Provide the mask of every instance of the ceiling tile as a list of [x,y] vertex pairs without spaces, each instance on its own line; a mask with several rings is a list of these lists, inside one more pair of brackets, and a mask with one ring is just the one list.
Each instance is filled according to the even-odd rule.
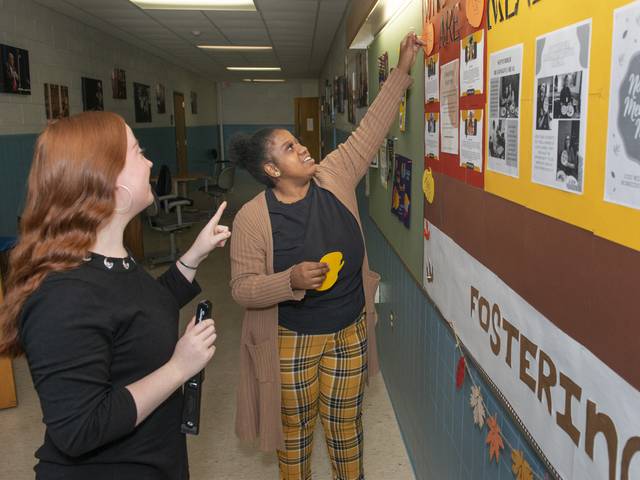
[[[228,78],[241,78],[246,75],[226,72],[223,67],[232,64],[240,66],[248,65],[267,66],[277,65],[283,68],[283,75],[298,78],[311,78],[317,75],[325,60],[339,24],[343,17],[348,0],[255,0],[257,12],[143,10],[126,0],[34,0],[39,3],[89,26],[140,48],[172,63],[208,76],[213,80]],[[197,44],[272,45],[275,49],[270,52],[250,52],[226,54],[207,52],[197,48]],[[192,30],[200,30],[200,36],[193,36]]]

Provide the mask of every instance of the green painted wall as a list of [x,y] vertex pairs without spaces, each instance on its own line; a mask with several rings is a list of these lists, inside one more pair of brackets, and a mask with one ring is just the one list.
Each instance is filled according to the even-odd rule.
[[[389,133],[389,137],[397,137],[396,152],[412,160],[412,185],[411,228],[407,229],[390,211],[391,205],[391,180],[386,190],[381,184],[378,170],[370,169],[370,186],[369,209],[371,217],[410,270],[411,275],[421,283],[423,263],[423,238],[422,234],[424,210],[422,189],[421,185],[424,166],[424,109],[423,54],[419,51],[416,63],[411,72],[414,82],[408,93],[407,110],[407,127],[405,132],[399,132],[399,121],[394,123]],[[422,9],[421,0],[412,0],[407,7],[388,24],[376,38],[369,48],[368,71],[370,99],[374,99],[378,92],[378,76],[377,57],[387,51],[389,56],[389,66],[393,67],[397,64],[400,44],[403,37],[412,29],[420,35],[422,30],[421,25]]]

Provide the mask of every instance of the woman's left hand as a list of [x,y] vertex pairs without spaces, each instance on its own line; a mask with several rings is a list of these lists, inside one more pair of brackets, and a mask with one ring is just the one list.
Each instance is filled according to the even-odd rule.
[[403,39],[400,46],[400,53],[397,68],[407,74],[410,74],[411,69],[416,60],[417,54],[421,47],[425,45],[424,41],[417,36],[414,32],[409,32]]
[[183,261],[189,265],[197,266],[216,248],[224,247],[231,234],[229,227],[218,224],[227,205],[227,202],[223,202],[215,214],[198,235],[191,247],[182,257]]

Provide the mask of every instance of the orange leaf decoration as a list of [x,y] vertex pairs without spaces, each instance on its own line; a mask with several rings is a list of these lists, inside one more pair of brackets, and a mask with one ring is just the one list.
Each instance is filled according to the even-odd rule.
[[495,415],[490,417],[487,421],[487,425],[489,430],[485,443],[490,444],[490,462],[495,456],[496,463],[499,463],[500,454],[500,450],[504,449],[504,444],[501,435],[501,430],[497,423],[497,419]]
[[433,23],[427,21],[424,26],[422,39],[425,44],[423,48],[426,55],[430,55],[433,51],[435,40],[435,31]]
[[511,455],[513,463],[512,467],[512,471],[515,476],[516,480],[532,480],[533,478],[531,468],[527,461],[524,458],[524,454],[519,450],[513,450]]
[[467,0],[465,7],[467,18],[469,23],[472,27],[477,28],[481,25],[485,9],[485,4],[484,0]]

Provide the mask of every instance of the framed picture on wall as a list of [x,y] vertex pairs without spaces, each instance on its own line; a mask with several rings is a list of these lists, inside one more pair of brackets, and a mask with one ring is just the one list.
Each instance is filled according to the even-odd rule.
[[191,112],[192,114],[196,114],[198,113],[197,94],[197,93],[192,91],[190,95],[191,105]]
[[339,94],[339,86],[338,77],[334,77],[333,81],[330,87],[330,112],[333,122],[335,119],[335,114],[338,110]]
[[0,45],[0,68],[1,72],[0,79],[0,92],[27,95],[31,94],[29,59],[28,51],[18,48],[6,45]]
[[69,107],[68,88],[69,87],[45,83],[44,87],[45,107],[46,117],[49,123],[61,118],[69,116]]
[[157,113],[162,114],[166,113],[166,90],[164,85],[156,82],[156,97]]
[[357,106],[359,108],[364,108],[368,106],[368,71],[367,50],[364,50],[357,53],[356,62],[356,86],[357,94],[356,92]]
[[61,117],[69,117],[70,115],[69,90],[67,86],[60,86],[61,98]]
[[341,75],[343,76],[338,77],[339,92],[338,97],[338,113],[344,113],[345,109],[345,102],[347,90],[347,79],[345,75]]
[[389,75],[389,63],[388,52],[385,52],[378,57],[378,78],[379,88],[381,88],[384,83],[387,79]]
[[101,80],[82,77],[82,89],[83,111],[104,111],[103,98],[103,86]]
[[121,69],[114,68],[112,72],[112,90],[114,99],[127,99],[126,84],[126,74],[125,70]]
[[134,96],[135,118],[136,123],[149,123],[152,121],[151,110],[151,103],[150,86],[138,83],[134,83]]

